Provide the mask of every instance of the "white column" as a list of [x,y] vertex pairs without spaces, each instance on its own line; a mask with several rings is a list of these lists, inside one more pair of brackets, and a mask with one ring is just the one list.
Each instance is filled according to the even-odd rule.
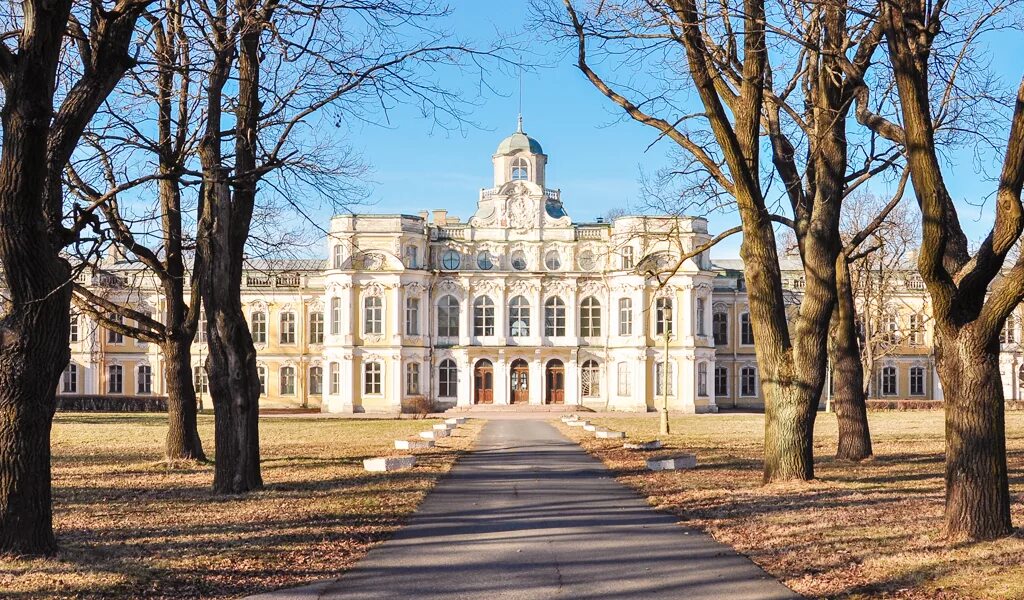
[[578,351],[572,351],[565,372],[565,404],[581,404],[579,385]]
[[544,404],[544,394],[545,392],[543,384],[544,374],[544,367],[541,360],[541,351],[539,348],[534,351],[534,356],[529,362],[530,367],[529,380],[529,404]]
[[529,298],[531,305],[531,323],[530,334],[531,338],[529,342],[532,345],[541,345],[544,331],[544,311],[541,287],[538,281]]
[[495,344],[502,346],[507,345],[508,328],[507,317],[508,312],[506,295],[503,283],[492,299],[495,304],[495,326],[493,339]]
[[404,393],[403,377],[404,373],[404,365],[399,352],[391,355],[390,359],[386,364],[386,368],[389,369],[388,375],[391,381],[391,401],[392,409],[401,412],[402,406],[402,400]]
[[681,306],[677,308],[675,304],[680,302],[677,294],[673,302],[673,307],[676,313],[674,321],[674,326],[678,329],[672,332],[676,335],[677,340],[692,344],[696,329],[694,326],[694,301],[693,303],[694,291],[692,285],[688,285],[683,287]]
[[353,398],[362,391],[357,389],[359,379],[353,377],[354,361],[351,354],[345,354],[338,360],[339,366],[339,393],[335,398],[334,406],[337,407],[333,412],[342,412],[349,413],[354,412],[354,405]]
[[579,311],[578,304],[578,292],[576,282],[572,280],[568,296],[565,300],[566,302],[566,337],[572,341],[572,345],[578,345],[578,315]]
[[506,359],[506,353],[505,349],[499,349],[497,360],[494,365],[493,382],[494,380],[493,399],[493,404],[509,404],[511,399],[509,397],[508,363]]
[[463,352],[461,356],[454,357],[459,369],[459,375],[457,383],[457,397],[456,404],[459,406],[467,406],[472,404],[473,400],[472,396],[473,392],[474,368],[473,362],[469,359],[468,352]]
[[459,316],[459,345],[464,346],[470,345],[471,336],[470,325],[471,322],[470,317],[472,309],[472,298],[468,290],[466,290],[461,301]]
[[636,359],[631,366],[631,375],[633,379],[631,390],[632,400],[636,408],[646,411],[647,405],[647,375],[648,363],[646,350],[642,350],[637,353]]
[[358,315],[361,308],[358,304],[358,299],[354,291],[354,287],[349,285],[343,285],[338,289],[337,294],[340,300],[341,313],[340,326],[340,341],[342,345],[351,346],[354,342],[354,336],[358,322],[358,318],[353,322],[353,314]]
[[401,283],[397,282],[390,295],[391,297],[388,303],[392,305],[389,309],[391,313],[392,328],[391,345],[401,346],[401,342],[404,331],[403,323],[404,307],[404,295],[401,288]]

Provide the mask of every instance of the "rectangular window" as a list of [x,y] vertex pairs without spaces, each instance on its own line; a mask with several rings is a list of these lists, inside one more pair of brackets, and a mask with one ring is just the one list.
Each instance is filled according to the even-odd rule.
[[383,333],[383,302],[381,298],[376,296],[372,296],[364,298],[364,334],[375,335],[379,335]]
[[318,311],[310,313],[310,343],[320,345],[324,344],[324,314]]
[[[923,316],[919,314],[912,314],[910,317],[910,328],[909,345],[914,346],[920,346],[924,344],[924,335]],[[1009,340],[1012,344],[1012,330],[1008,330],[1010,339]],[[1007,325],[1009,325],[1011,321],[1007,320]]]
[[258,366],[257,370],[259,383],[260,387],[260,395],[266,395],[267,391],[267,374],[265,366]]
[[296,343],[296,317],[294,313],[290,312],[285,312],[280,315],[280,343],[283,345],[291,345]]
[[699,336],[706,336],[705,321],[705,300],[702,298],[696,298],[696,334]]
[[545,335],[548,337],[560,337],[565,335],[566,331],[566,322],[565,305],[559,297],[553,297],[548,299],[545,305]]
[[474,301],[474,336],[479,337],[484,337],[493,336],[495,331],[495,307],[493,302],[487,296],[481,296]]
[[633,333],[633,312],[632,299],[628,298],[621,298],[619,301],[619,336],[631,336]]
[[198,366],[194,368],[194,384],[196,392],[202,394],[208,392],[208,377],[204,367],[202,366]]
[[200,309],[199,320],[198,320],[196,333],[198,344],[206,343],[207,339],[207,321],[205,309]]
[[139,365],[137,372],[137,391],[139,395],[147,395],[152,393],[152,368],[148,365]]
[[[123,335],[120,333],[112,329],[108,329],[108,334],[107,339],[108,343],[117,344],[123,343]],[[113,315],[110,320],[115,323],[119,324],[123,323],[123,318],[119,315]]]
[[669,298],[660,298],[656,299],[655,312],[656,325],[655,330],[656,335],[672,334],[672,300]]
[[119,365],[110,365],[108,368],[108,393],[115,394],[119,394],[123,393],[123,367]]
[[416,362],[411,362],[406,364],[406,395],[420,395],[420,363]]
[[70,322],[69,341],[73,343],[79,341],[79,316],[74,314],[71,318]]
[[621,270],[631,270],[634,266],[634,249],[630,246],[626,246],[621,249]]
[[740,396],[752,397],[757,395],[756,380],[756,368],[752,366],[748,366],[741,369],[740,380],[740,387],[741,385]]
[[419,326],[420,298],[406,298],[405,317],[406,335],[413,336],[419,336]]
[[[137,327],[142,330],[148,330],[149,328],[142,323],[140,320],[135,321]],[[135,340],[136,345],[143,346],[147,345],[149,343],[144,340],[137,338]],[[153,315],[150,311],[139,311],[148,318],[152,319]]]
[[438,336],[444,338],[455,338],[459,336],[459,302],[452,295],[447,295],[440,300],[437,306],[437,326]]
[[265,344],[267,339],[267,320],[266,313],[262,312],[254,312],[251,316],[251,323],[253,343],[260,344]]
[[[660,396],[665,395],[665,364],[662,360],[655,364],[655,393]],[[668,368],[668,379],[667,396],[674,396],[674,366],[670,361]]]
[[630,366],[628,362],[619,362],[617,365],[617,392],[619,396],[629,396],[631,393],[631,379]]
[[704,397],[708,396],[707,385],[707,363],[702,362],[698,364],[697,371],[697,396]]
[[364,394],[371,395],[380,395],[382,392],[382,371],[381,362],[369,362],[364,365]]
[[330,393],[337,396],[340,392],[340,371],[339,364],[335,362],[329,363]]
[[295,367],[287,366],[281,368],[279,372],[279,385],[281,395],[294,395],[296,387]]
[[925,394],[924,371],[923,367],[912,367],[910,370],[910,394],[914,396],[922,396]]
[[883,368],[881,374],[881,390],[883,396],[894,396],[898,394],[897,377],[897,371],[895,367],[889,366]]
[[740,318],[741,322],[741,339],[740,343],[743,345],[754,345],[754,338],[751,321],[749,313],[743,313]]
[[716,366],[714,371],[715,381],[715,395],[723,397],[728,395],[728,368],[724,366]]

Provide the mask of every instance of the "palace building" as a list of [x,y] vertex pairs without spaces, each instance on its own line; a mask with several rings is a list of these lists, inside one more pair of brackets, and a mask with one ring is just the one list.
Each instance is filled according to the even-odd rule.
[[[540,143],[524,133],[521,120],[518,130],[499,144],[493,156],[493,187],[479,191],[476,212],[464,221],[441,210],[416,214],[358,214],[333,217],[327,242],[328,260],[255,261],[248,264],[243,283],[243,301],[256,347],[265,407],[311,407],[334,413],[369,412],[479,404],[564,404],[611,410],[644,411],[659,407],[667,392],[669,409],[693,413],[762,406],[741,260],[714,260],[705,252],[658,279],[672,260],[711,239],[706,219],[696,217],[630,216],[582,224],[570,218],[571,197],[547,186],[547,157]],[[162,359],[156,347],[124,338],[77,315],[71,327],[72,360],[57,391],[70,395],[157,395],[162,393]],[[890,350],[876,360],[870,390],[874,397],[941,399],[931,353],[927,298],[919,279],[910,269],[892,300],[895,308],[884,326],[892,335]],[[156,285],[137,262],[112,259],[81,281],[153,315],[161,314],[162,302]],[[1024,355],[1017,346],[1019,321],[1012,319],[1004,336],[1004,381],[1008,398],[1021,398]],[[206,349],[201,328],[192,352],[198,393],[209,404],[202,364]],[[790,301],[799,302],[803,277],[797,261],[784,260],[784,276]]]

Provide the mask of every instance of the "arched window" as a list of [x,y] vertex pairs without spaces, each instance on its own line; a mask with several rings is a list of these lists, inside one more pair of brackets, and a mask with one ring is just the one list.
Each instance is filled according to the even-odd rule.
[[559,337],[565,335],[566,323],[565,304],[558,296],[552,296],[545,303],[545,335],[548,337]]
[[296,390],[296,385],[295,368],[291,366],[283,366],[279,372],[279,386],[281,395],[294,395]]
[[1011,313],[1006,320],[1003,328],[1000,333],[999,340],[1001,344],[1012,344],[1016,343],[1017,318]]
[[341,303],[341,299],[337,297],[332,297],[330,301],[331,319],[331,335],[340,335],[341,331],[341,318],[342,314]]
[[78,385],[79,369],[77,364],[73,363],[69,363],[63,373],[62,378],[62,393],[70,394],[74,394],[78,393]]
[[364,383],[363,390],[365,395],[380,395],[382,392],[382,366],[380,362],[375,361],[371,361],[364,364]]
[[545,258],[545,265],[548,270],[553,271],[557,271],[561,265],[560,256],[557,250],[551,250],[546,253]]
[[292,312],[283,312],[280,316],[280,344],[296,344],[296,315]]
[[520,295],[515,297],[510,301],[509,308],[509,332],[512,337],[524,337],[529,336],[530,324],[530,308],[529,303],[524,296]]
[[446,295],[439,300],[437,308],[437,325],[439,337],[459,337],[459,302],[453,295]]
[[457,393],[457,368],[455,362],[450,359],[446,359],[440,363],[439,370],[439,397],[448,398],[456,397]]
[[364,334],[379,335],[383,333],[383,301],[381,297],[377,296],[368,296],[364,298],[364,311],[363,328]]
[[915,396],[921,396],[925,395],[925,389],[924,368],[920,366],[912,366],[909,372],[910,395]]
[[108,368],[108,393],[115,394],[119,394],[123,393],[123,367],[119,365],[110,365]]
[[256,311],[251,314],[251,322],[253,343],[260,344],[266,344],[267,328],[267,323],[266,314],[261,311]]
[[475,299],[474,304],[474,335],[478,337],[493,336],[495,331],[495,306],[493,301],[487,296],[480,296]]
[[741,368],[740,375],[740,396],[753,397],[757,395],[757,371],[755,366],[745,366]]
[[257,367],[257,372],[260,388],[260,395],[266,395],[267,391],[267,371],[265,366],[261,365]]
[[704,397],[708,396],[707,375],[708,377],[707,366],[707,362],[700,362],[697,366],[697,396]]
[[741,331],[741,338],[740,343],[743,345],[754,345],[754,337],[749,313],[741,313],[740,319]]
[[619,313],[619,330],[618,332],[620,336],[631,336],[633,333],[633,304],[631,298],[621,298],[618,303]]
[[589,296],[583,300],[580,306],[580,335],[584,337],[599,337],[601,334],[601,307],[599,302],[594,296]]
[[323,388],[323,369],[319,366],[311,366],[309,370],[309,382],[308,387],[310,395],[321,395]]
[[324,340],[324,314],[318,311],[310,312],[309,338],[310,344],[323,344]]
[[148,365],[139,365],[137,369],[136,387],[138,395],[147,395],[152,393],[152,368]]
[[207,343],[207,319],[205,311],[205,308],[201,308],[196,332],[198,344]]
[[713,332],[714,342],[716,346],[728,344],[728,314],[724,311],[715,311],[713,314]]
[[897,375],[897,371],[895,366],[885,366],[881,371],[880,377],[881,381],[881,392],[883,396],[894,396],[898,394]]
[[600,396],[600,368],[597,362],[593,360],[586,360],[581,367],[581,392],[583,397],[588,397],[592,398]]
[[528,180],[529,178],[529,164],[527,160],[523,158],[517,158],[512,162],[511,171],[511,181]]

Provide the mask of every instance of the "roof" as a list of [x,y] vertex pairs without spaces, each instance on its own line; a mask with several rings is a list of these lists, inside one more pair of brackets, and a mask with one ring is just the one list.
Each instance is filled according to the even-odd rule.
[[495,154],[509,154],[517,151],[524,150],[534,154],[543,154],[543,150],[541,144],[536,140],[526,135],[522,128],[522,117],[520,116],[517,131],[500,142]]

